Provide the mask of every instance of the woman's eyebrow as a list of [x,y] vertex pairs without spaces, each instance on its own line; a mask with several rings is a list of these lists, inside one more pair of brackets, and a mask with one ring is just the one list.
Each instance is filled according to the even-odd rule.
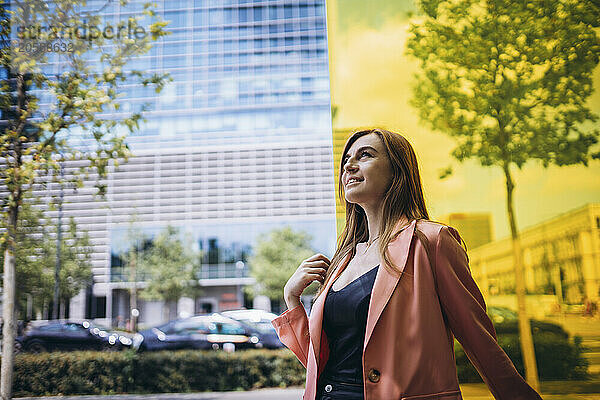
[[[374,148],[374,147],[366,145],[364,146],[363,146],[358,149],[357,149],[356,153],[358,153],[363,150],[368,149],[370,149],[376,152],[378,151]],[[348,158],[349,156],[347,153],[344,157],[344,160]]]

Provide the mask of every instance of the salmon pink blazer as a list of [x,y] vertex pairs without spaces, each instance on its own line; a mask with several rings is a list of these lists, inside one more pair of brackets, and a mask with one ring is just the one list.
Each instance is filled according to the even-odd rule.
[[[486,312],[486,306],[481,293],[471,275],[466,252],[460,243],[460,236],[454,228],[427,220],[413,220],[388,246],[390,257],[403,272],[398,276],[382,266],[378,269],[370,300],[362,358],[365,400],[461,400],[454,354],[454,335],[497,400],[524,400],[541,399],[537,392],[531,388],[517,371],[509,358],[498,344],[494,327]],[[349,254],[329,281],[322,294],[314,301],[309,319],[302,304],[288,310],[272,321],[280,339],[297,357],[306,369],[306,380],[303,400],[316,400],[317,381],[328,359],[329,345],[322,325],[325,296],[333,283],[350,261]]]

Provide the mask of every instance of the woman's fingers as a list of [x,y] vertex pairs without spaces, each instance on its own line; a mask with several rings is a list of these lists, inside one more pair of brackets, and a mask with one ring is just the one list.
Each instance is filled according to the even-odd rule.
[[286,284],[284,288],[284,295],[286,298],[290,296],[299,297],[307,286],[314,281],[324,283],[326,274],[331,262],[327,257],[322,254],[318,253],[304,260]]
[[323,275],[315,273],[309,273],[305,276],[307,276],[311,282],[316,280],[322,283],[323,283],[324,279]]
[[318,262],[314,263],[308,263],[304,264],[304,268],[307,270],[321,270],[321,269],[326,271],[329,267],[329,265],[324,263],[325,262]]
[[319,260],[324,261],[328,264],[330,264],[331,261],[325,256],[323,254],[317,253],[305,260],[304,259],[305,264],[307,262],[317,261]]
[[327,263],[323,261],[314,261],[310,262],[304,262],[303,265],[304,267],[311,268],[321,268],[328,269],[330,264]]

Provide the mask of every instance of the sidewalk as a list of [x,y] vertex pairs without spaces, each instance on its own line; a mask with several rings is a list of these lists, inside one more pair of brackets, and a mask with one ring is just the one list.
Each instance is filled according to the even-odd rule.
[[[293,387],[284,389],[272,388],[255,390],[244,392],[215,392],[193,393],[178,394],[118,395],[94,396],[73,396],[37,397],[19,398],[23,400],[106,400],[110,399],[121,400],[210,400],[301,400],[303,392],[303,387]],[[461,389],[464,400],[494,400],[485,384],[462,384]],[[546,394],[542,393],[543,400],[600,400],[600,393],[596,394]],[[556,393],[557,388],[561,391],[568,391],[568,386],[570,382],[550,382],[550,387],[551,391]],[[560,387],[561,384],[565,386]]]
[[[600,400],[600,390],[598,393],[576,394],[572,394],[568,393],[570,388],[574,391],[580,391],[579,382],[559,381],[554,382],[542,382],[542,398],[545,400]],[[480,384],[464,384],[460,385],[464,400],[494,400],[486,385],[482,383]],[[596,385],[600,385],[596,381]]]

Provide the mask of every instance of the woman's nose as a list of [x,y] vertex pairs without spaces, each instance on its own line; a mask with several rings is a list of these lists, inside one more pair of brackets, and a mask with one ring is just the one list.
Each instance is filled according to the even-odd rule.
[[344,169],[347,172],[356,171],[358,167],[349,161],[345,164]]

